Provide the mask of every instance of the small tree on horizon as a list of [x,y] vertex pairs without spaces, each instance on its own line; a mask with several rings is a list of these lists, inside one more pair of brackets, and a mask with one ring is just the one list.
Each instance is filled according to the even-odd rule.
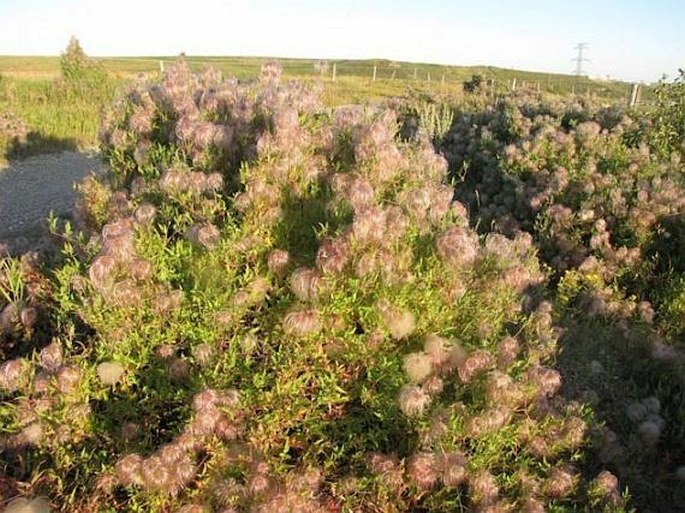
[[85,79],[97,79],[102,77],[103,72],[98,63],[86,54],[77,38],[72,35],[64,52],[61,53],[60,64],[62,77],[69,82],[81,81]]

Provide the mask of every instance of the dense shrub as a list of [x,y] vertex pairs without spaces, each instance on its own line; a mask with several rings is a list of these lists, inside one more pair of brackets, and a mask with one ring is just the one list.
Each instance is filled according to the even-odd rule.
[[480,91],[483,84],[483,78],[480,74],[475,74],[468,80],[463,82],[463,88],[465,92],[470,93],[475,93]]
[[[1,368],[4,472],[13,480],[37,483],[30,492],[48,494],[60,510],[90,511],[107,504],[112,510],[183,511],[499,511],[624,510],[617,478],[600,468],[582,469],[591,412],[558,396],[563,380],[553,367],[557,336],[552,308],[540,289],[545,284],[529,234],[517,230],[480,237],[468,225],[467,212],[447,182],[447,164],[423,137],[399,143],[397,118],[392,110],[322,109],[315,95],[299,83],[281,83],[278,65],[266,64],[259,82],[245,83],[222,79],[214,70],[195,76],[182,62],[167,71],[161,82],[137,82],[118,103],[102,126],[102,150],[112,166],[107,181],[92,179],[81,186],[78,234],[65,233],[64,257],[49,297],[60,319],[53,340],[8,356]],[[11,292],[2,311],[18,309],[18,294]],[[31,334],[9,334],[11,343]]]
[[585,312],[621,318],[636,316],[650,324],[654,315],[653,307],[644,301],[654,299],[652,285],[664,271],[659,261],[678,259],[678,250],[655,252],[652,248],[664,246],[661,239],[671,236],[666,222],[685,208],[682,168],[677,154],[665,161],[651,152],[648,144],[633,137],[644,123],[614,109],[595,109],[586,105],[567,106],[506,99],[493,107],[466,114],[456,121],[444,149],[452,167],[453,176],[462,182],[457,188],[459,198],[471,208],[482,230],[494,229],[508,235],[522,229],[532,234],[542,257],[566,283],[566,289]]
[[[441,147],[450,164],[458,198],[470,208],[472,225],[483,233],[499,232],[508,235],[525,231],[531,235],[543,263],[553,272],[548,288],[563,319],[564,335],[561,340],[560,369],[567,379],[566,396],[587,402],[607,425],[612,450],[599,450],[600,461],[612,461],[612,469],[630,488],[638,505],[656,511],[670,511],[671,504],[681,503],[685,488],[677,475],[685,460],[682,430],[685,414],[682,343],[685,330],[683,275],[685,186],[677,136],[670,143],[658,142],[657,134],[670,130],[656,112],[669,119],[677,118],[678,102],[658,102],[654,108],[629,113],[617,106],[600,108],[585,100],[566,103],[518,94],[482,108],[463,109]],[[646,396],[659,400],[663,409],[642,414],[626,414]],[[663,86],[662,99],[666,89],[676,97],[677,86]]]
[[685,155],[684,143],[685,139],[685,70],[680,69],[678,77],[671,82],[661,81],[654,91],[655,100],[649,111],[651,125],[649,131],[649,139],[653,150],[663,158],[670,158],[673,153],[679,154],[681,158]]

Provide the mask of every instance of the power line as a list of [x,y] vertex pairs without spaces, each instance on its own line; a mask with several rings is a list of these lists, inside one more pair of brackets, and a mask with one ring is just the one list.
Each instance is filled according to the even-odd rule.
[[572,60],[577,64],[573,73],[577,76],[581,76],[585,75],[583,68],[583,62],[589,62],[589,60],[583,56],[584,51],[588,48],[588,43],[578,43],[574,48],[577,52],[576,57]]

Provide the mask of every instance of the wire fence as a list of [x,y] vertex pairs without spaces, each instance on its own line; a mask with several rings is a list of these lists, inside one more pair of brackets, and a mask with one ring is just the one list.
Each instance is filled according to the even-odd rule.
[[[631,106],[640,102],[645,88],[640,85],[617,81],[608,81],[593,80],[583,76],[564,75],[517,71],[491,67],[465,67],[385,61],[338,60],[334,61],[295,59],[278,59],[286,76],[290,76],[334,81],[350,79],[381,83],[399,81],[441,87],[460,87],[479,79],[478,89],[499,93],[521,90],[566,95],[587,95],[626,100]],[[270,59],[243,57],[193,57],[184,57],[192,69],[198,70],[208,66],[216,67],[225,74],[241,78],[253,78],[258,76],[262,65]],[[102,62],[109,70],[130,73],[150,73],[162,70],[176,60],[168,57],[154,57],[136,58],[103,58]]]

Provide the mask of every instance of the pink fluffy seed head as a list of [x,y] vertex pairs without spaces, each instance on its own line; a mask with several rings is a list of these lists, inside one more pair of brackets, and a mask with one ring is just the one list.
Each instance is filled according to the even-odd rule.
[[484,470],[469,478],[469,492],[472,503],[481,506],[485,506],[493,504],[496,501],[499,494],[499,489],[495,477],[486,470]]
[[423,391],[419,386],[407,385],[401,389],[399,396],[399,405],[402,412],[408,417],[417,417],[422,416],[427,406],[430,404],[430,396]]
[[492,355],[487,350],[477,350],[468,356],[457,368],[459,377],[463,383],[469,383],[474,377],[483,372],[492,366],[494,362]]
[[290,258],[288,252],[283,250],[275,249],[270,252],[267,258],[267,269],[274,274],[279,277],[284,275],[289,265]]
[[436,465],[436,458],[434,454],[426,452],[421,452],[413,455],[407,460],[406,467],[406,474],[410,482],[419,489],[428,490],[434,487],[437,483],[439,475]]
[[452,267],[459,268],[463,268],[471,266],[475,260],[478,254],[478,246],[476,237],[466,229],[461,227],[453,227],[444,232],[437,238],[436,243],[438,254],[444,261]]
[[301,311],[291,312],[285,316],[282,325],[284,332],[288,335],[295,335],[304,336],[317,333],[321,331],[322,325],[319,312],[315,310],[303,310]]
[[436,459],[436,467],[439,472],[440,477],[445,486],[453,488],[458,486],[466,481],[466,469],[467,461],[465,456],[459,452],[450,452],[439,454]]
[[146,487],[159,490],[163,489],[169,484],[171,475],[169,469],[158,456],[151,456],[142,461],[141,468],[141,474]]
[[431,357],[422,351],[417,353],[411,353],[405,356],[403,364],[403,368],[411,382],[419,384],[425,381],[433,372]]
[[365,177],[356,177],[349,185],[347,193],[348,200],[356,212],[371,206],[374,200],[375,192],[370,182]]
[[518,356],[520,349],[518,341],[514,337],[508,336],[500,341],[497,347],[497,363],[502,367],[508,367],[515,361]]
[[316,265],[319,270],[324,273],[329,273],[340,274],[344,269],[349,259],[349,248],[347,242],[341,239],[324,241],[317,251]]
[[122,484],[126,485],[130,485],[134,484],[138,485],[142,484],[142,464],[143,460],[141,456],[135,453],[133,454],[129,454],[120,459],[116,464],[115,468],[117,477]]
[[416,330],[416,323],[414,315],[410,311],[396,307],[384,299],[380,299],[376,305],[376,309],[392,337],[396,340],[400,340],[408,337]]
[[40,364],[42,368],[49,372],[55,372],[62,364],[63,356],[61,344],[55,340],[53,342],[41,350],[40,355]]
[[314,301],[318,298],[321,278],[317,270],[305,268],[298,268],[292,273],[290,280],[290,288],[294,295],[301,301]]

